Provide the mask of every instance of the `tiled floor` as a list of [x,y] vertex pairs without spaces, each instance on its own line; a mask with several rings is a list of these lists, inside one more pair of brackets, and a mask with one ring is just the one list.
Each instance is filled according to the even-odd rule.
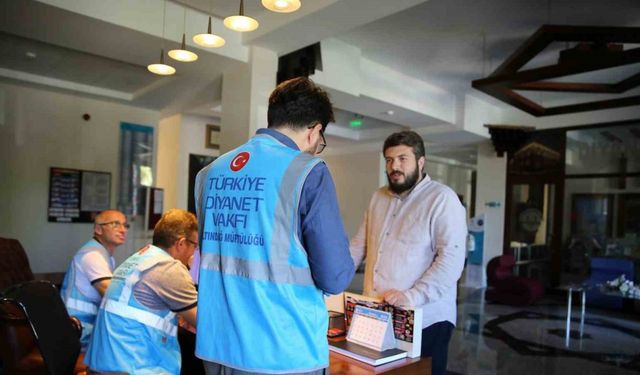
[[569,347],[565,347],[566,299],[562,295],[548,296],[534,306],[514,307],[484,303],[483,290],[461,290],[458,308],[458,324],[450,343],[448,369],[451,374],[481,375],[486,374],[529,374],[580,375],[603,374],[611,375],[640,373],[640,313],[623,313],[587,308],[583,340],[579,340],[579,308],[573,307],[572,337]]

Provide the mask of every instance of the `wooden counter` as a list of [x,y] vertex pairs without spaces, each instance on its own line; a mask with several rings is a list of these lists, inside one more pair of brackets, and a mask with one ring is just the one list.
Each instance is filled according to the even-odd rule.
[[334,375],[342,374],[349,375],[387,374],[391,375],[395,374],[410,375],[431,375],[431,358],[406,358],[378,366],[373,366],[356,360],[332,351],[330,351],[330,359],[329,374]]

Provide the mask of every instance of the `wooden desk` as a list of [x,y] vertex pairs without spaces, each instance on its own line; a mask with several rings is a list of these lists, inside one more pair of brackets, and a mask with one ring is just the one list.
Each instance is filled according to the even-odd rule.
[[329,373],[332,375],[356,375],[383,374],[394,375],[431,375],[431,358],[406,358],[378,366],[373,366],[356,360],[338,353],[330,351],[330,360]]

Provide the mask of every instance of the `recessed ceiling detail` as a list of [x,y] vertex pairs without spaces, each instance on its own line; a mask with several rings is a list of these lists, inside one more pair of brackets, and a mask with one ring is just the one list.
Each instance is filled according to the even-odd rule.
[[[618,67],[640,62],[640,48],[629,48],[625,50],[623,44],[640,44],[640,27],[605,27],[544,25],[530,37],[487,78],[472,81],[472,87],[537,117],[606,109],[636,105],[640,104],[640,95],[628,96],[550,107],[546,107],[517,93],[516,91],[538,91],[607,94],[622,94],[640,85],[640,71],[615,83],[576,82],[556,81],[551,80],[573,75]],[[577,42],[576,46],[561,51],[557,64],[523,70],[519,70],[544,50],[552,42]]]

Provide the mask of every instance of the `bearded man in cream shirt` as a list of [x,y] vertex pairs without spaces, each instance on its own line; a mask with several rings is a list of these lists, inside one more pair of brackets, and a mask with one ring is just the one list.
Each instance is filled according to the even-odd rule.
[[456,322],[456,305],[457,283],[463,270],[465,257],[465,242],[467,231],[465,210],[455,192],[447,186],[432,180],[424,171],[425,161],[424,143],[419,135],[409,130],[389,135],[383,146],[388,184],[375,192],[365,213],[364,220],[357,234],[351,241],[350,251],[356,267],[366,258],[364,285],[364,295],[381,297],[391,305],[422,307],[424,312],[422,326],[422,357],[432,357],[432,375],[445,374],[449,341]]

